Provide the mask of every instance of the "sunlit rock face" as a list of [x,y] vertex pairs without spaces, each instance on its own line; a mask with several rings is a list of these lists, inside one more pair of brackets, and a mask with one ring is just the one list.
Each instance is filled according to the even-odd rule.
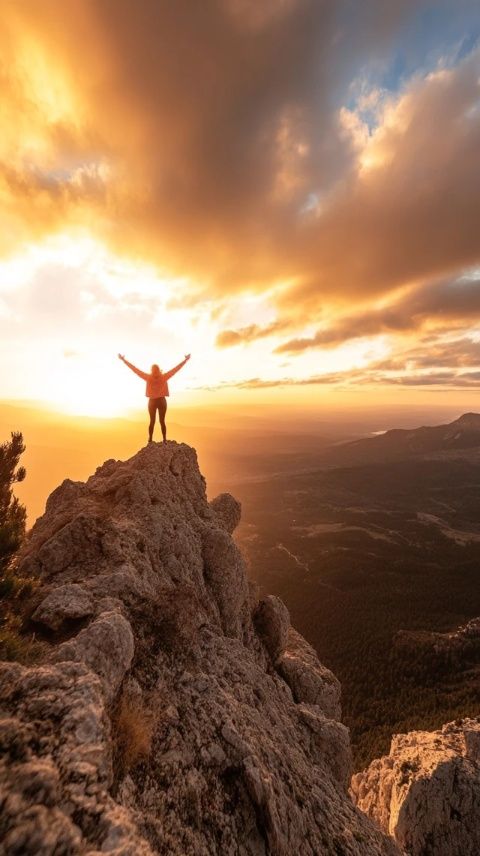
[[278,854],[376,856],[399,854],[396,844],[356,807],[346,791],[352,765],[348,731],[339,721],[339,683],[319,662],[314,651],[289,625],[288,611],[276,597],[258,601],[248,581],[243,558],[231,535],[240,515],[240,506],[226,494],[209,504],[193,448],[171,442],[150,445],[126,462],[107,461],[85,484],[66,481],[53,492],[20,557],[20,571],[38,579],[29,619],[46,648],[41,665],[0,664],[0,685],[3,807],[0,829],[5,855],[90,854],[213,856]]
[[444,725],[440,730],[431,732],[415,732],[397,735],[393,738],[389,755],[373,761],[366,770],[355,775],[352,780],[352,793],[357,805],[385,830],[393,836],[409,856],[477,856],[480,852],[480,719],[465,719]]

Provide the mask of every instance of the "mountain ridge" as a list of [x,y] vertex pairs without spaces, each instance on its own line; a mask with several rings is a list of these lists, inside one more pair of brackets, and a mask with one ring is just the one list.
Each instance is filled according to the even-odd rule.
[[422,426],[414,429],[402,428],[393,428],[375,436],[363,438],[336,445],[329,450],[328,458],[330,462],[337,466],[368,463],[381,463],[415,457],[441,453],[453,453],[463,450],[478,449],[480,445],[480,413],[467,412],[452,422],[434,426]]

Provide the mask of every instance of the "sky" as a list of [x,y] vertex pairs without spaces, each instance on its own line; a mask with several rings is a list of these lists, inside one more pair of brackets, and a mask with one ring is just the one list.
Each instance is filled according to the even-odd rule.
[[39,402],[73,415],[117,416],[144,405],[143,384],[116,359],[119,352],[145,370],[155,361],[168,370],[191,351],[192,359],[170,384],[181,405],[266,402],[309,405],[337,400],[418,402],[424,396],[476,405],[480,381],[480,13],[477,2],[437,0],[174,0],[24,0],[4,5],[0,27],[0,360],[0,400]]

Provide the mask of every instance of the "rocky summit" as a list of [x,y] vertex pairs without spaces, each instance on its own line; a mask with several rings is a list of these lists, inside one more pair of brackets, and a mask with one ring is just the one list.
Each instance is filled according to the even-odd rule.
[[34,526],[19,559],[19,572],[38,581],[27,620],[43,644],[42,662],[31,666],[0,664],[0,729],[2,806],[0,834],[4,856],[68,856],[72,854],[239,856],[331,854],[335,856],[390,856],[401,853],[394,841],[354,804],[348,792],[352,764],[348,731],[340,722],[340,685],[332,673],[321,664],[311,646],[291,628],[287,608],[274,596],[260,599],[248,581],[244,560],[231,535],[240,518],[240,505],[226,493],[209,502],[193,448],[172,442],[151,444],[126,462],[109,460],[85,483],[66,481],[49,496],[44,515]]

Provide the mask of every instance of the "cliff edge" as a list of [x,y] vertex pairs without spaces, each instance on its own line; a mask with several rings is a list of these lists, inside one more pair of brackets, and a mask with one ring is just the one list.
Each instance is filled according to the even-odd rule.
[[213,856],[259,856],[266,855],[395,856],[398,846],[354,805],[347,793],[351,761],[348,731],[340,722],[340,683],[320,662],[312,648],[291,628],[287,608],[275,596],[258,600],[247,579],[244,561],[231,535],[240,518],[240,505],[226,493],[209,503],[194,450],[184,444],[151,444],[126,462],[109,460],[85,483],[66,481],[49,496],[44,516],[37,521],[20,557],[20,572],[39,580],[28,620],[46,646],[41,665],[0,664],[0,732],[2,807],[0,834],[6,856],[68,856],[74,854]]

